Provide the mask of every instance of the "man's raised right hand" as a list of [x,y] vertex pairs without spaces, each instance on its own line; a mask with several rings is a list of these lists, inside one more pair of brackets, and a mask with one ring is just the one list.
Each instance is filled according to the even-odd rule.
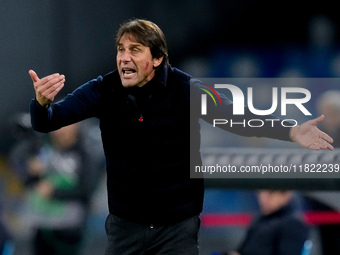
[[32,70],[31,71],[30,69],[29,74],[33,82],[34,87],[36,95],[36,99],[41,106],[47,106],[53,101],[55,97],[58,93],[64,86],[65,80],[65,76],[58,73],[52,74],[47,76],[40,79],[36,73]]

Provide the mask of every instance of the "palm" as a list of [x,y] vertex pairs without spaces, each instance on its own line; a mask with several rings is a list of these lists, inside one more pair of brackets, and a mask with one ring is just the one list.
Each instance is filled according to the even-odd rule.
[[334,149],[332,145],[329,144],[333,142],[333,140],[330,136],[323,132],[319,130],[316,126],[318,124],[325,118],[322,114],[321,116],[315,119],[308,121],[304,123],[300,126],[294,127],[291,134],[292,140],[297,142],[298,143],[303,147],[314,150],[327,149],[332,150]]

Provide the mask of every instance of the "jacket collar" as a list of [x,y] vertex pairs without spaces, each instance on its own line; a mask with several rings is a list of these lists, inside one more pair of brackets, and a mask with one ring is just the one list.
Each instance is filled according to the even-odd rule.
[[[168,70],[172,67],[169,65],[165,64],[159,68],[162,68],[156,71],[160,72],[159,73],[158,82],[164,86],[165,87],[167,83],[168,74]],[[156,78],[155,76],[154,78]]]
[[267,215],[262,216],[262,218],[272,218],[281,217],[285,215],[288,215],[293,214],[297,212],[297,209],[293,206],[295,206],[293,202],[294,201],[290,201],[289,203],[277,210]]

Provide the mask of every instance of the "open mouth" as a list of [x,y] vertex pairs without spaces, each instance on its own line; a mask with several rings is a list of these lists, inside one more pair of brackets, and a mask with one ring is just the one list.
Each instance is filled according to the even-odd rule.
[[127,68],[123,68],[125,69],[122,69],[122,72],[124,77],[128,77],[134,74],[135,72],[136,74],[136,70]]

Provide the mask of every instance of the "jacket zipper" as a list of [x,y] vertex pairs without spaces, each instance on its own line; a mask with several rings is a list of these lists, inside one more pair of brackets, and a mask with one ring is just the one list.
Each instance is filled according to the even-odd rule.
[[[133,103],[137,110],[140,114],[138,121],[141,122],[145,121],[144,120],[144,117],[140,108],[137,103],[136,99],[133,95],[129,94],[128,97]],[[148,99],[148,101],[151,97],[151,94]]]

